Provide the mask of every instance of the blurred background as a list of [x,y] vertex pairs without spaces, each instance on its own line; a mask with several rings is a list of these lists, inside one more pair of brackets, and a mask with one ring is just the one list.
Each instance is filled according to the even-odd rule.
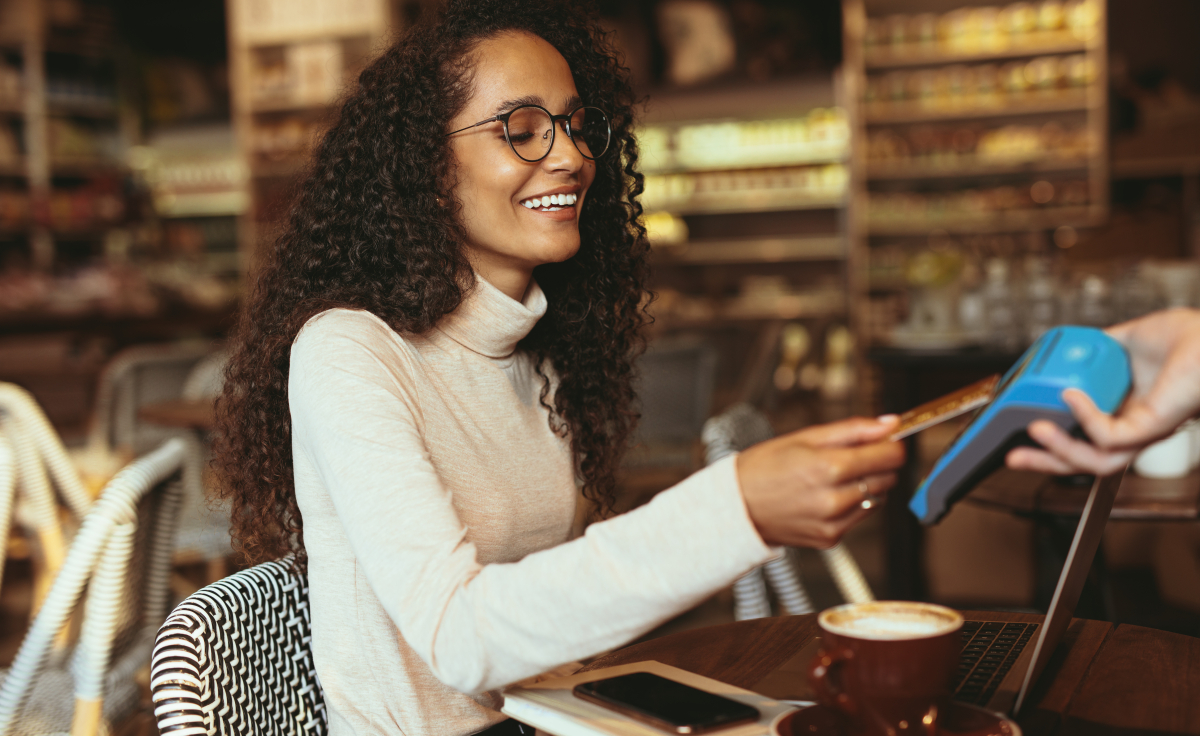
[[[860,413],[901,411],[1007,367],[1034,338],[1056,323],[1107,325],[1167,306],[1198,305],[1200,278],[1200,4],[1191,0],[1052,0],[991,4],[969,0],[599,0],[605,25],[614,33],[644,103],[639,128],[645,209],[654,262],[651,348],[641,364],[644,422],[622,480],[622,506],[629,509],[703,465],[702,422],[740,401],[758,408],[779,432]],[[193,356],[138,401],[179,399],[185,377],[206,354],[218,355],[259,250],[271,240],[342,88],[391,40],[435,4],[434,0],[3,0],[0,4],[0,378],[30,390],[68,446],[84,446],[116,357],[151,345]],[[1075,491],[1039,478],[1004,475],[932,530],[919,530],[903,508],[904,495],[957,429],[951,422],[911,441],[913,459],[894,500],[847,540],[876,594],[974,606],[1043,608],[1078,508],[1047,501]],[[1146,486],[1110,526],[1090,613],[1200,635],[1200,436],[1192,430],[1179,449],[1142,465]],[[817,604],[837,602],[836,590],[815,553],[795,556]],[[730,596],[722,594],[676,626],[731,618]],[[5,578],[5,617],[23,618],[19,576]],[[11,542],[10,567],[37,555]],[[194,586],[215,573],[206,568],[192,572]]]

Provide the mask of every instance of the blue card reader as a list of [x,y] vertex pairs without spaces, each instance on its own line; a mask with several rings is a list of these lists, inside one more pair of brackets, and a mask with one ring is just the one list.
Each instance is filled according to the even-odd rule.
[[918,487],[909,504],[910,510],[926,525],[937,523],[955,502],[1002,464],[1008,451],[1016,446],[1034,444],[1025,431],[1029,423],[1044,418],[1079,436],[1080,428],[1061,396],[1063,389],[1074,387],[1086,392],[1101,410],[1111,413],[1118,408],[1130,390],[1131,378],[1128,357],[1122,345],[1099,329],[1079,326],[1061,326],[1049,330],[1037,339],[1000,381],[990,402],[978,410],[939,458],[931,472]]

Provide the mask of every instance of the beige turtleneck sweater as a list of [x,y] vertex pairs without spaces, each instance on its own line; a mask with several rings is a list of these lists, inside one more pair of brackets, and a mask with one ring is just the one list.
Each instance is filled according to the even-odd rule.
[[371,313],[341,309],[322,312],[303,326],[292,347],[289,385],[296,493],[303,518],[309,569],[314,658],[330,715],[332,736],[363,734],[458,736],[477,732],[500,720],[498,687],[623,644],[700,601],[771,556],[744,509],[732,457],[708,467],[634,511],[595,525],[577,539],[570,540],[578,494],[568,442],[550,431],[531,357],[515,348],[546,310],[546,298],[535,282],[519,304],[480,278],[461,306],[425,335],[399,335]]

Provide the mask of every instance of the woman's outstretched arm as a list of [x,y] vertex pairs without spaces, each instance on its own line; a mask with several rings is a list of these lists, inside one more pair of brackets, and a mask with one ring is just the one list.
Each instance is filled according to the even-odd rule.
[[700,601],[775,554],[766,542],[828,546],[862,514],[858,478],[867,478],[872,493],[884,491],[903,456],[899,444],[876,442],[890,425],[859,420],[789,435],[700,471],[639,509],[590,527],[582,538],[529,555],[515,563],[482,565],[424,444],[422,409],[404,373],[412,369],[349,333],[310,341],[303,331],[293,347],[290,390],[296,463],[318,475],[357,564],[402,637],[442,682],[466,693],[484,692],[623,644]]

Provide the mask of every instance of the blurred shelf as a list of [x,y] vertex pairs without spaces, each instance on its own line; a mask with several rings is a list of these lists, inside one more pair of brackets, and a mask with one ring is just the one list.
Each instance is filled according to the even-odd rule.
[[154,196],[155,211],[161,216],[169,218],[188,217],[237,216],[246,213],[250,204],[249,193],[245,191],[216,191],[210,192],[168,193]]
[[125,171],[124,163],[118,161],[101,159],[52,159],[50,167],[52,176],[83,177],[107,173],[119,173]]
[[1116,158],[1113,162],[1111,171],[1113,178],[1151,178],[1175,176],[1193,176],[1200,175],[1200,155],[1170,156],[1138,158]]
[[[52,227],[47,229],[56,239],[75,242],[100,238],[119,226],[115,224],[102,224],[93,226],[79,227]],[[0,228],[0,240],[7,240],[22,239],[28,237],[36,227],[32,224],[20,227]]]
[[47,102],[47,115],[60,117],[64,116],[87,117],[99,119],[112,119],[117,117],[119,111],[116,102],[82,101],[57,100],[51,97]]
[[27,163],[23,160],[14,161],[0,162],[0,177],[23,177],[27,176]]
[[742,192],[714,192],[697,194],[668,203],[646,204],[646,214],[663,211],[676,215],[746,213],[799,210],[836,209],[845,205],[845,196],[815,196],[799,190],[754,190]]
[[640,124],[647,125],[721,119],[744,120],[753,118],[768,119],[805,115],[814,108],[832,106],[837,103],[832,78],[828,73],[777,79],[759,83],[720,83],[697,86],[685,89],[652,89],[641,106]]
[[51,228],[51,232],[57,240],[75,242],[100,239],[119,226],[116,224],[104,224],[84,227],[56,228]]
[[768,168],[777,168],[783,166],[841,164],[849,159],[848,145],[836,145],[813,150],[809,153],[791,153],[777,154],[773,159],[766,156],[735,159],[722,162],[700,163],[673,163],[665,165],[649,165],[641,169],[643,174],[654,175],[724,171],[732,169],[745,170]]
[[5,116],[23,116],[25,113],[24,105],[22,100],[4,100],[0,102],[0,115]]
[[302,101],[294,100],[268,99],[266,100],[252,100],[249,104],[250,111],[256,114],[267,113],[326,112],[334,100],[318,101]]
[[1087,41],[1075,37],[1068,32],[1045,35],[1036,41],[992,49],[972,51],[951,49],[943,47],[925,47],[919,46],[894,50],[873,49],[864,54],[866,69],[883,69],[996,60],[1084,52],[1091,48]]
[[304,171],[308,163],[308,158],[304,156],[295,156],[295,157],[273,161],[254,161],[251,165],[251,176],[255,178],[284,178],[298,176]]
[[935,231],[943,231],[954,234],[1021,232],[1034,229],[1055,228],[1063,225],[1080,226],[1090,226],[1098,223],[1103,213],[1103,207],[1072,206],[1030,210],[1020,210],[995,213],[985,216],[952,217],[896,222],[868,222],[869,235],[887,236],[925,235]]
[[946,163],[935,162],[869,163],[867,169],[868,179],[881,180],[927,179],[934,178],[966,178],[982,176],[1031,173],[1066,172],[1084,170],[1089,167],[1090,159],[1085,157],[1071,158],[1045,158],[1021,161],[982,161],[974,157],[961,157],[955,161]]
[[662,263],[696,265],[738,263],[771,263],[840,260],[845,257],[845,240],[839,236],[828,237],[768,238],[693,242],[674,245],[656,245],[653,250],[654,258]]
[[795,294],[782,297],[772,306],[760,306],[733,301],[720,306],[711,314],[682,315],[670,314],[654,315],[654,327],[660,329],[689,329],[728,326],[740,326],[749,323],[778,320],[817,319],[843,317],[846,313],[844,293],[818,295],[809,294]]
[[938,121],[992,118],[1067,112],[1084,112],[1091,108],[1086,92],[1080,91],[1057,94],[1044,98],[1028,95],[1032,99],[1013,100],[998,95],[993,104],[954,108],[942,108],[925,106],[918,103],[871,103],[866,105],[866,123],[872,124],[924,123]]
[[284,29],[269,31],[247,31],[240,41],[247,46],[256,47],[287,46],[292,44],[363,37],[376,37],[379,33],[381,23],[357,23],[341,25],[330,23],[310,27],[305,29]]
[[115,333],[127,338],[134,337],[147,339],[179,336],[187,333],[208,334],[224,333],[233,325],[237,310],[236,305],[214,310],[179,308],[166,310],[152,315],[111,315],[102,313],[68,314],[53,314],[42,311],[10,312],[0,313],[0,334],[24,334],[53,331],[95,333]]

